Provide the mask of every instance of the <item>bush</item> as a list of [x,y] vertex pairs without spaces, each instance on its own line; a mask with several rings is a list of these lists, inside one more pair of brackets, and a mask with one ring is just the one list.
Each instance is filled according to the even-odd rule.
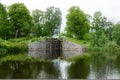
[[2,57],[6,55],[7,51],[5,48],[0,48],[0,57]]
[[105,34],[106,33],[101,33],[101,35],[97,35],[97,33],[93,33],[92,35],[91,33],[91,41],[90,39],[91,46],[96,47],[94,46],[99,47],[103,47],[107,44],[108,40],[108,39]]
[[105,47],[108,48],[109,53],[110,52],[114,52],[119,51],[119,47],[120,48],[114,41],[109,41],[106,45]]
[[0,57],[2,57],[6,55],[7,51],[5,48],[5,45],[3,44],[4,40],[0,39]]
[[27,41],[31,39],[30,37],[22,37],[22,38],[10,39],[9,38],[8,42],[20,42]]
[[8,44],[7,42],[6,46],[7,52],[11,54],[16,53],[27,52],[28,49],[27,44],[26,42],[11,42]]
[[88,41],[89,39],[90,41],[90,34],[85,34],[83,38],[83,39]]

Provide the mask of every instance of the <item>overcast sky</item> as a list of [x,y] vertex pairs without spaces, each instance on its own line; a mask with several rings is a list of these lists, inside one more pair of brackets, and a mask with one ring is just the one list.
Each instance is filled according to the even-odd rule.
[[120,0],[0,0],[1,3],[7,5],[7,6],[13,4],[11,3],[15,3],[20,2],[25,4],[30,11],[37,9],[44,10],[48,7],[52,6],[60,8],[60,9],[62,12],[62,30],[64,29],[65,25],[65,15],[67,14],[67,10],[72,6],[79,6],[81,9],[82,10],[86,13],[91,15],[92,17],[95,11],[101,11],[103,14],[105,16],[110,20],[114,22],[115,22],[120,20]]

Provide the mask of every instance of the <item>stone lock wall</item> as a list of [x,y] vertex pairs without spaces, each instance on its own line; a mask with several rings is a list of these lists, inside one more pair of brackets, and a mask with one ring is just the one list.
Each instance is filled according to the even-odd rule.
[[80,45],[79,45],[75,43],[68,41],[64,39],[62,41],[62,54],[63,58],[68,58],[80,55],[84,53],[85,53],[85,48],[87,47]]
[[48,46],[49,42],[50,41],[46,40],[44,41],[34,42],[28,45],[28,49],[29,49],[28,55],[34,57],[46,58],[51,54],[49,53],[48,55],[47,51],[48,53],[50,49],[49,48],[49,44]]
[[[53,39],[49,39],[49,40],[40,41],[36,42],[34,42],[28,45],[29,50],[28,55],[33,57],[48,58],[52,58],[54,54],[52,53],[54,53],[52,47],[52,41],[51,40]],[[62,46],[60,47],[61,51],[61,56],[64,58],[68,58],[79,55],[83,54],[85,51],[85,46],[82,46],[71,42],[64,39],[61,40]],[[55,54],[56,56],[56,53]]]

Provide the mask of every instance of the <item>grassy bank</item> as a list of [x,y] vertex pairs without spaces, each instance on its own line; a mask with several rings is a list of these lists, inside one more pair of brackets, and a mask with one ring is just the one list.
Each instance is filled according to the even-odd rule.
[[23,37],[25,38],[20,38],[14,39],[4,40],[0,39],[0,57],[4,57],[3,56],[14,54],[13,55],[21,53],[27,53],[28,51],[28,44],[32,42],[44,40],[46,38],[37,38],[33,37],[35,38],[29,37]]
[[74,61],[78,60],[78,61],[86,59],[84,60],[86,60],[90,58],[99,57],[105,59],[119,59],[120,55],[120,46],[119,46],[113,41],[109,41],[106,45],[102,46],[97,47],[99,46],[92,46],[90,45],[90,41],[81,40],[73,38],[67,37],[66,38],[67,40],[80,45],[86,46],[86,53],[88,53],[84,55],[84,54],[79,56],[73,57],[67,60],[69,61],[73,61],[76,60]]
[[66,37],[65,39],[69,41],[77,44],[82,45],[87,47],[90,46],[90,42],[85,40],[75,39],[77,38]]
[[87,50],[86,48],[87,52],[120,52],[120,46],[118,46],[115,42],[111,41],[109,41],[106,45],[101,47],[99,46],[92,46],[90,45],[90,41],[82,40],[69,37],[66,37],[65,39],[71,42],[81,45],[86,46]]

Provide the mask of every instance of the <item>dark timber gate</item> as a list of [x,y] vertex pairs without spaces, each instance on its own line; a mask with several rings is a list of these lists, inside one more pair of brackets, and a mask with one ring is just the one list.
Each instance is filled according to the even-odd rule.
[[52,38],[51,41],[51,46],[52,58],[56,58],[60,57],[62,52],[61,48],[62,48],[61,40],[60,40],[56,38]]

